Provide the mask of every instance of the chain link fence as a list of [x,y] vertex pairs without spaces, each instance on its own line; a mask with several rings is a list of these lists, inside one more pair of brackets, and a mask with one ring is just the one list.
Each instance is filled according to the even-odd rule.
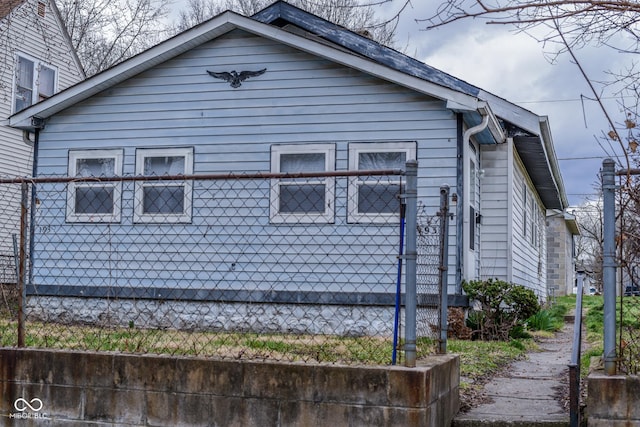
[[[637,177],[640,173],[640,169],[621,170],[616,172],[616,163],[611,159],[605,159],[601,170],[603,203],[603,229],[602,268],[604,303],[604,350],[603,357],[605,374],[610,375],[621,373],[635,375],[640,371],[640,274],[638,268],[640,264],[640,246],[638,238],[640,234],[640,223],[638,219]],[[616,174],[624,181],[626,185],[616,185]]]
[[21,184],[8,184],[0,186],[0,292],[1,296],[0,307],[0,315],[3,318],[17,316],[18,306],[18,289],[17,285],[18,257],[18,241],[20,228],[21,198]]
[[[404,298],[397,304],[398,281],[403,262],[399,252],[400,191],[404,177],[396,171],[282,175],[273,174],[209,176],[90,178],[43,177],[33,180],[0,180],[0,215],[7,220],[0,233],[3,310],[0,320],[0,345],[201,356],[353,364],[388,364],[394,348],[402,350],[402,342],[393,340],[394,333],[403,336],[404,327],[393,319],[404,319]],[[434,352],[432,341],[420,341],[418,356]],[[438,323],[420,326],[437,338]],[[24,225],[20,226],[21,201],[24,197]],[[426,256],[419,263],[437,262]],[[421,229],[435,231],[425,223]],[[25,299],[20,305],[21,288]],[[421,325],[432,321],[421,318]]]
[[441,217],[437,214],[430,214],[423,205],[419,210],[418,218],[417,237],[418,258],[417,267],[417,291],[418,295],[417,322],[417,336],[437,339],[439,336],[440,314],[439,308],[440,294],[440,229]]
[[640,371],[640,266],[634,256],[633,261],[626,261],[622,263],[621,280],[621,292],[619,305],[618,332],[619,368],[622,373],[633,375],[638,375]]

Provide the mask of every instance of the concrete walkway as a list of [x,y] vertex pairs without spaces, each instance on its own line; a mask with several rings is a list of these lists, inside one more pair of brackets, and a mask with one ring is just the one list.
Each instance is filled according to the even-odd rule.
[[524,427],[533,426],[569,426],[569,413],[564,409],[556,395],[563,378],[568,378],[568,364],[570,363],[573,333],[573,324],[568,323],[552,338],[542,339],[539,343],[540,351],[529,353],[527,359],[513,363],[509,368],[486,384],[485,393],[493,402],[481,405],[463,414],[458,415],[451,426],[455,427],[495,426],[493,427],[514,426]]

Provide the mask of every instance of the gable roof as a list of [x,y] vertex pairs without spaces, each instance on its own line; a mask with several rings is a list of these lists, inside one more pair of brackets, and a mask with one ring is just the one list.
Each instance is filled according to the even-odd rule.
[[304,51],[399,84],[440,99],[447,100],[465,108],[470,111],[475,111],[482,103],[477,97],[388,67],[356,53],[333,47],[238,14],[228,11],[173,37],[66,90],[59,93],[16,114],[10,118],[10,126],[31,130],[36,128],[31,122],[32,116],[44,119],[68,107],[144,71],[231,31],[237,29],[280,42]]
[[238,29],[288,45],[298,49],[445,101],[448,108],[461,113],[469,127],[477,125],[487,114],[490,119],[488,128],[475,136],[480,143],[502,142],[504,135],[500,120],[511,123],[532,137],[526,141],[527,150],[521,155],[530,174],[531,178],[547,208],[562,209],[568,205],[554,153],[547,147],[552,147],[549,132],[545,133],[539,116],[461,80],[351,31],[290,5],[280,0],[250,18],[228,11],[171,38],[141,53],[18,113],[9,118],[10,126],[31,131],[42,125],[43,120],[69,107],[157,65],[229,32]]

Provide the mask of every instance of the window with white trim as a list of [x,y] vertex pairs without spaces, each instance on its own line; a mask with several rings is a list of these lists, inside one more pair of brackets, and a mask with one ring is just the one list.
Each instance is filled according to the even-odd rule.
[[[134,222],[147,223],[171,223],[190,222],[192,213],[192,180],[176,180],[166,181],[137,181],[135,188]],[[193,171],[193,147],[183,148],[149,149],[136,149],[136,174],[147,176],[162,176],[191,175]]]
[[38,60],[18,53],[17,57],[14,92],[14,114],[28,107],[37,102],[51,97],[56,92],[57,78],[57,69]]
[[[334,221],[334,210],[335,178],[329,177],[319,177],[315,178],[293,178],[273,179],[271,184],[270,199],[270,220],[274,223],[301,222],[312,223],[330,223]],[[303,173],[335,171],[335,144],[300,144],[298,145],[272,145],[271,150],[271,172],[276,173]]]
[[539,234],[538,236],[539,230],[539,223],[540,213],[538,208],[534,200],[532,200],[531,207],[531,232],[530,241],[531,245],[537,248],[538,246]]
[[[348,210],[348,221],[353,223],[362,222],[382,222],[397,221],[400,208],[400,202],[399,195],[402,181],[400,176],[369,176],[350,177],[349,183]],[[373,170],[404,169],[407,161],[416,159],[416,142],[386,142],[384,143],[349,143],[349,170]]]
[[68,222],[119,222],[121,217],[121,194],[122,182],[99,181],[99,177],[110,177],[122,175],[123,150],[71,150],[69,154],[68,174],[72,177],[96,177],[95,181],[72,182],[68,184],[66,217]]

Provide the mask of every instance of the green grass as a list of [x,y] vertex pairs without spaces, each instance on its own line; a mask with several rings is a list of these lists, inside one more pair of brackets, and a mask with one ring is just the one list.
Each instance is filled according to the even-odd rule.
[[[181,356],[200,356],[239,359],[261,359],[331,363],[386,365],[391,364],[392,344],[390,338],[320,336],[285,334],[269,334],[145,329],[135,327],[109,328],[29,322],[26,333],[26,343],[27,347],[176,355]],[[461,359],[461,374],[464,379],[463,388],[475,383],[482,377],[490,375],[536,346],[533,339],[513,340],[509,342],[492,341],[488,342],[455,340],[449,339],[447,352],[459,354]],[[583,373],[588,372],[590,356],[602,355],[603,329],[603,296],[584,296],[584,303],[586,336],[582,339],[589,345],[582,358]],[[565,313],[575,306],[575,296],[557,297],[553,304],[544,308],[544,314],[539,315],[545,325],[536,327],[542,330],[557,330]],[[17,345],[17,326],[15,321],[0,319],[0,346],[11,347]],[[640,328],[640,298],[625,298],[633,305],[623,310],[623,322],[636,330]],[[438,343],[428,339],[419,339],[418,344],[418,359],[434,353]],[[403,364],[403,351],[398,351],[398,364]]]
[[[198,356],[240,359],[303,361],[309,362],[384,365],[391,365],[392,351],[392,340],[387,337],[344,337],[324,335],[272,334],[196,331],[165,330],[134,328],[100,328],[92,326],[66,325],[61,324],[28,322],[25,334],[25,343],[27,347],[77,350],[156,354],[167,354],[179,356]],[[0,347],[12,347],[17,345],[17,322],[0,319]],[[434,353],[436,343],[428,339],[420,339],[417,344],[418,359]],[[398,356],[398,364],[402,362],[403,353],[399,351]]]
[[[620,372],[635,375],[640,373],[640,297],[624,297],[621,304],[620,298],[616,298],[616,351],[618,355]],[[585,298],[585,305],[588,309],[586,316],[587,341],[593,346],[585,357],[603,355],[603,339],[604,300],[602,296],[591,296]]]
[[[640,297],[623,297],[621,306],[620,298],[616,298],[616,350],[619,354],[621,372],[636,374],[640,372]],[[584,377],[589,373],[591,357],[601,357],[604,351],[603,347],[604,335],[604,296],[594,296],[584,295],[583,300],[583,310],[586,335],[582,338],[587,345],[587,349],[581,356],[581,373]]]
[[527,351],[535,349],[536,346],[533,340],[512,340],[508,342],[500,341],[479,341],[457,340],[449,340],[447,347],[448,352],[460,354],[460,362],[461,376],[468,378],[475,381],[482,377],[492,374],[513,361],[519,359],[525,355]]

